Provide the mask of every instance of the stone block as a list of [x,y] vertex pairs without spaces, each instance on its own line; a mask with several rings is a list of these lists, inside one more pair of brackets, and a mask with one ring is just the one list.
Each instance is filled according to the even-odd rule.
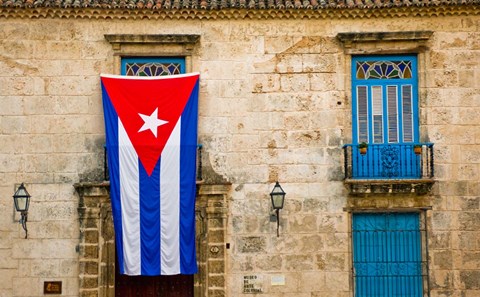
[[279,74],[275,74],[271,73],[273,74],[256,74],[252,76],[253,89],[252,92],[255,93],[265,93],[276,92],[280,91],[281,85],[281,77]]
[[64,277],[73,277],[77,280],[79,273],[78,260],[76,259],[68,259],[64,260],[60,259],[59,262],[59,267],[60,275]]
[[23,77],[8,77],[2,76],[0,79],[0,94],[4,95],[19,96],[29,96],[34,95],[34,79],[31,77],[21,76]]
[[264,39],[265,46],[264,44],[266,54],[276,54],[284,52],[288,49],[292,47],[294,44],[294,38],[291,36],[285,35],[283,36],[266,36]]
[[313,262],[314,257],[311,255],[286,255],[285,258],[285,269],[288,271],[299,271],[312,270],[314,267],[314,260]]
[[276,58],[277,62],[275,70],[276,73],[299,73],[303,72],[302,65],[302,58],[303,56],[299,54],[279,54],[274,57]]
[[80,276],[80,287],[84,289],[91,289],[98,288],[98,276],[88,276],[82,275],[84,276]]
[[98,261],[80,261],[79,266],[79,268],[83,275],[98,275],[99,271],[99,265]]
[[99,237],[98,230],[85,230],[81,232],[80,237],[81,235],[84,239],[83,243],[84,242],[87,244],[94,244],[98,243],[99,239]]
[[431,281],[430,283],[431,289],[435,290],[444,289],[453,289],[454,287],[454,279],[455,279],[453,271],[443,270],[438,270],[438,269],[431,272]]
[[101,262],[104,263],[115,263],[115,243],[114,241],[110,241],[108,242],[104,242],[102,246],[101,247]]
[[349,289],[347,285],[345,285],[349,283],[349,272],[330,272],[325,274],[325,290],[330,291],[338,292],[345,291],[349,291]]
[[325,253],[325,270],[328,271],[344,271],[342,272],[348,271],[349,255],[348,253],[342,252],[341,253],[335,252],[329,252]]
[[41,259],[39,260],[32,260],[31,264],[31,276],[42,278],[47,278],[58,277],[62,276],[60,273],[59,260],[53,259]]
[[302,214],[304,215],[290,216],[289,217],[289,225],[288,223],[289,232],[294,233],[310,233],[315,232],[318,230],[317,223],[317,216],[315,215],[308,215]]
[[313,82],[310,82],[310,75],[301,73],[297,73],[299,74],[282,74],[280,77],[280,87],[282,92],[304,92],[312,89],[312,86]]
[[461,230],[465,230],[476,231],[480,229],[480,213],[476,212],[463,212],[459,214],[458,218],[460,226],[459,226]]
[[[0,269],[2,274],[2,277],[0,277],[0,288],[4,290],[9,289],[9,290],[13,289],[14,279],[16,279],[17,275],[16,274],[16,269]],[[19,283],[15,281],[16,285],[17,284]],[[25,286],[25,284],[22,285]]]
[[331,73],[335,72],[338,66],[337,61],[336,55],[330,55],[308,54],[302,54],[302,71],[307,73],[312,72],[327,73]]
[[464,288],[468,290],[480,290],[480,271],[478,270],[463,270],[465,271],[460,271],[460,281],[463,287]]
[[452,236],[450,232],[433,231],[435,232],[430,233],[429,242],[429,248],[433,250],[444,249],[450,249],[452,246],[452,240],[451,238]]
[[432,218],[432,225],[434,230],[442,231],[443,230],[448,230],[452,229],[452,214],[449,212],[443,211],[445,212],[437,212],[433,213]]
[[306,253],[315,253],[322,250],[324,245],[324,242],[323,235],[314,234],[312,235],[306,235],[299,237],[299,241],[298,246],[300,250],[300,251],[304,251]]
[[225,271],[225,261],[222,259],[218,259],[220,260],[209,260],[208,265],[208,272],[214,274],[224,273]]
[[[77,254],[76,249],[78,242],[78,238],[71,239],[50,239],[42,242],[40,247],[41,258],[46,259],[77,259],[78,255]],[[63,247],[60,249],[57,247]]]
[[314,213],[325,212],[327,209],[328,201],[323,199],[320,197],[311,199],[307,198],[303,201],[303,210],[306,212],[310,212]]
[[260,254],[255,256],[255,268],[261,271],[280,271],[282,267],[283,261],[282,257],[281,257],[277,255],[270,255]]
[[325,236],[325,251],[346,252],[348,251],[348,244],[349,238],[348,233],[326,233]]
[[209,229],[208,233],[209,241],[209,242],[214,243],[222,243],[224,242],[225,234],[225,230],[221,229],[217,230],[213,229]]
[[461,254],[461,262],[459,268],[467,270],[480,270],[480,251],[462,251]]
[[339,84],[337,83],[338,77],[333,73],[313,73],[309,75],[310,81],[309,89],[312,91],[318,91],[322,92],[340,90],[342,89],[338,86]]
[[209,273],[208,279],[209,287],[214,288],[224,288],[225,286],[225,279],[224,275],[217,275],[211,274]]
[[432,263],[434,268],[436,269],[443,270],[448,270],[453,268],[453,256],[452,251],[433,251],[432,254],[433,263]]
[[12,258],[15,259],[33,259],[35,258],[40,259],[42,255],[42,252],[44,247],[41,241],[37,240],[25,240],[21,241],[16,241],[16,242],[12,248]]
[[99,286],[104,288],[115,285],[115,266],[112,264],[108,265],[102,265],[100,268],[100,275],[99,282],[100,282]]
[[317,292],[325,290],[325,274],[324,272],[312,271],[307,271],[309,272],[304,272],[298,273],[298,285],[302,292],[308,293],[311,292]]
[[237,252],[242,253],[265,253],[267,248],[267,242],[266,237],[262,236],[244,236],[240,237],[237,237],[236,244]]
[[79,293],[79,297],[99,297],[99,293],[97,288],[93,288],[95,289],[81,289]]
[[211,297],[225,297],[227,296],[224,289],[213,288],[209,288],[208,291],[208,296]]

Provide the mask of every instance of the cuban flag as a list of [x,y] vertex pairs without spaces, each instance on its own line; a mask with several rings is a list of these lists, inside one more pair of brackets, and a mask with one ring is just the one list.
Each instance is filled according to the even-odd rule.
[[144,77],[101,75],[101,79],[110,181],[110,192],[114,222],[116,246],[120,273],[128,275],[160,275],[193,274],[197,272],[195,245],[195,211],[197,132],[199,73],[156,77]]

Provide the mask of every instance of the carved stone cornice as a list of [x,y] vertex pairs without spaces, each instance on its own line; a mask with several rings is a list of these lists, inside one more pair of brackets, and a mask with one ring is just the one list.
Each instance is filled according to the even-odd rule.
[[415,6],[384,8],[338,8],[332,9],[328,8],[308,9],[237,9],[233,8],[213,10],[201,9],[161,9],[157,10],[137,9],[111,9],[89,8],[53,8],[49,7],[31,8],[14,8],[4,7],[0,8],[0,18],[20,18],[39,19],[52,18],[75,19],[98,19],[137,20],[160,20],[164,19],[193,20],[228,19],[236,20],[245,19],[251,20],[258,19],[339,19],[364,18],[384,18],[417,17],[462,16],[480,15],[480,8],[477,4],[455,6],[445,5],[421,7]]

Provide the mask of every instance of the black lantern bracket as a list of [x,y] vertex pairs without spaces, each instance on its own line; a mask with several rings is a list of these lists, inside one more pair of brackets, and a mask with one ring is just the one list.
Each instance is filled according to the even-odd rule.
[[28,212],[30,200],[30,195],[25,187],[23,183],[20,183],[22,184],[18,187],[13,196],[15,210],[21,214],[21,218],[19,222],[22,224],[22,227],[25,231],[25,240],[28,236],[27,223],[28,216]]
[[277,225],[277,237],[279,237],[280,213],[280,209],[283,209],[284,205],[285,197],[286,194],[282,188],[278,181],[277,181],[275,185],[270,194],[271,198],[272,207],[275,213],[276,214],[272,214],[271,218],[271,220],[273,216],[276,217]]

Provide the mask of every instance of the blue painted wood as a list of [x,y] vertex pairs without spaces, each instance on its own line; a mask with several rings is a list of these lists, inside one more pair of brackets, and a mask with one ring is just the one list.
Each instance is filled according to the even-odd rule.
[[418,213],[355,213],[353,217],[353,258],[355,285],[355,297],[368,297],[372,296],[383,297],[423,297],[423,288],[421,262],[421,239]]
[[[353,144],[347,146],[351,146],[352,162],[352,178],[361,179],[418,179],[422,178],[422,173],[421,168],[423,155],[416,155],[413,150],[414,148],[414,143],[408,144],[369,144],[366,155],[360,154],[358,145]],[[423,144],[426,150],[428,148]]]
[[[405,144],[412,145],[419,140],[417,60],[416,56],[410,55],[403,56],[356,56],[352,58],[351,70],[352,80],[352,142],[354,146],[352,152],[352,178],[394,179],[419,178],[421,174],[420,169],[421,163],[419,158],[414,154],[412,150],[402,146],[392,146]],[[356,63],[363,61],[406,61],[411,62],[412,77],[408,79],[356,79]],[[359,133],[359,122],[358,87],[367,89],[368,107],[368,130],[367,143],[375,148],[368,151],[366,155],[361,155],[355,146],[364,140]],[[382,89],[382,126],[383,136],[381,142],[374,142],[374,130],[372,93],[373,87]],[[404,138],[403,99],[403,86],[411,86],[411,96],[413,137],[406,142]],[[396,109],[397,115],[397,139],[393,141],[389,138],[389,125],[387,91],[389,87],[397,87]]]

